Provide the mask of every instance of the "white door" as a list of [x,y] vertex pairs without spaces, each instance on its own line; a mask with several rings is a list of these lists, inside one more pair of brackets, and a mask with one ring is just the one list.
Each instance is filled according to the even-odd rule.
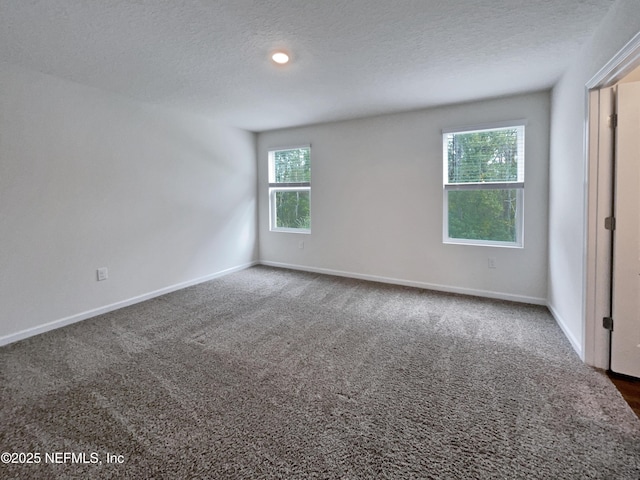
[[615,372],[640,378],[640,82],[618,84],[617,90],[617,113],[616,146],[615,223],[614,240],[612,313],[613,323],[610,369]]

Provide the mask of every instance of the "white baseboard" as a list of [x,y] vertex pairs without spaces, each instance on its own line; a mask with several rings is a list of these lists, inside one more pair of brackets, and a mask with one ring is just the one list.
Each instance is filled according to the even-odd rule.
[[576,352],[582,361],[584,362],[584,352],[582,346],[568,328],[565,322],[554,307],[547,301],[546,305],[549,310],[557,323],[563,332],[565,336],[569,341],[572,347]]
[[259,264],[255,261],[220,271],[209,275],[173,285],[151,292],[108,305],[80,313],[44,324],[1,337],[0,338],[0,346],[6,345],[52,330],[66,326],[86,319],[154,298],[169,293],[221,277],[250,267]]
[[314,267],[296,265],[267,261],[259,261],[261,265],[325,274],[390,284],[420,288],[437,291],[483,297],[546,306],[548,302],[543,298],[533,297],[490,291],[472,289],[407,280],[395,278],[364,274]]

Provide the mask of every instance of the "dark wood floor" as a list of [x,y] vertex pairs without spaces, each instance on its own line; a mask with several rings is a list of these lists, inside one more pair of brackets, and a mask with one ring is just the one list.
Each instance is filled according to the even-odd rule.
[[625,377],[611,373],[609,373],[609,377],[639,418],[640,418],[640,379],[634,379],[629,377]]

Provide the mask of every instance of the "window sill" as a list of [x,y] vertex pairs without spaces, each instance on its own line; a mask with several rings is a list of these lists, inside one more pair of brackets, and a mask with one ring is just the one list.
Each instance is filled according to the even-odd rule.
[[476,246],[491,247],[508,248],[523,249],[524,245],[522,243],[508,242],[485,241],[479,240],[457,239],[444,239],[442,244],[455,245]]
[[311,234],[311,230],[309,229],[286,228],[272,228],[271,227],[270,232],[283,233],[287,233],[306,234]]

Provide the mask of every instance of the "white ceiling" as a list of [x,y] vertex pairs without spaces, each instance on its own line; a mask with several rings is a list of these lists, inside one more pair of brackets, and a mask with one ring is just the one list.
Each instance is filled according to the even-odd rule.
[[[614,0],[181,0],[0,0],[0,60],[155,104],[189,110],[247,130],[257,131],[413,109],[548,88],[552,86],[613,4]],[[276,67],[267,56],[275,47],[290,50],[294,61],[286,67]]]

